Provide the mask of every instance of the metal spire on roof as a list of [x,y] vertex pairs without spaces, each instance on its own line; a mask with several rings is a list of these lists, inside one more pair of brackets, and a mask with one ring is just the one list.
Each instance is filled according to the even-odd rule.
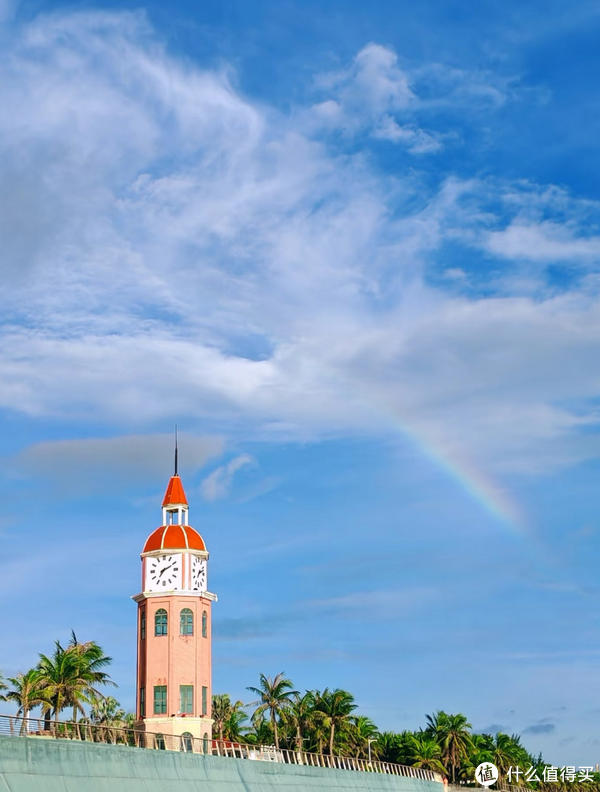
[[178,454],[177,431],[177,423],[175,426],[175,443],[174,466],[174,475],[177,476],[178,474]]

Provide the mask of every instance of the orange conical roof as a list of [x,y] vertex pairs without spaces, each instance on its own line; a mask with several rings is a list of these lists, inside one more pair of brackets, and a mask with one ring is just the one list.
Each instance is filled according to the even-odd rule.
[[188,505],[186,497],[180,477],[177,475],[173,475],[169,481],[162,505],[164,507],[177,504],[183,504]]

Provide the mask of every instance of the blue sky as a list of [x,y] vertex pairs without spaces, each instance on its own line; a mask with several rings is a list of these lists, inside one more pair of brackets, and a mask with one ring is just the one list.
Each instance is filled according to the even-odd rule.
[[171,469],[173,424],[181,426],[180,465],[194,524],[211,550],[209,585],[221,598],[215,609],[214,688],[244,699],[259,673],[287,672],[299,688],[344,686],[382,729],[416,728],[435,709],[466,712],[477,730],[520,732],[527,746],[555,763],[594,764],[599,757],[599,589],[597,584],[599,443],[600,239],[597,55],[600,15],[596,3],[409,3],[293,2],[60,3],[3,1],[0,142],[2,267],[0,424],[3,456],[0,579],[5,629],[0,665],[11,676],[71,632],[98,640],[113,657],[119,699],[132,708],[135,670],[135,607],[128,597],[139,590],[139,551],[160,518],[160,501]]

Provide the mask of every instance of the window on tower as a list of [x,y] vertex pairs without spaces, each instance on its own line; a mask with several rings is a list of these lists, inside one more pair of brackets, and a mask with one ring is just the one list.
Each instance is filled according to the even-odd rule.
[[202,716],[205,716],[207,713],[207,707],[208,689],[205,685],[202,688]]
[[180,635],[193,635],[193,615],[192,610],[188,608],[183,608],[180,613]]
[[154,686],[154,714],[165,714],[167,711],[167,685],[161,685],[159,686]]
[[145,707],[145,687],[140,687],[139,695],[140,709],[140,717],[144,718],[146,714]]
[[193,701],[193,691],[194,693],[193,685],[180,685],[180,713],[193,714],[194,710]]
[[205,609],[202,614],[202,637],[206,638],[207,636],[207,613]]
[[167,514],[168,514],[168,524],[172,525],[176,525],[179,524],[179,510],[169,510]]
[[140,618],[140,634],[141,640],[144,640],[146,636],[146,614],[145,609],[141,611]]
[[155,636],[160,636],[167,635],[168,623],[167,610],[161,608],[156,611],[155,618]]

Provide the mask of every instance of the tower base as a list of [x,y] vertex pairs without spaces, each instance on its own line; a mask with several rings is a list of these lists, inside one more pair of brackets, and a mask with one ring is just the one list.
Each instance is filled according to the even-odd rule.
[[[198,753],[212,753],[212,719],[204,717],[188,717],[174,716],[161,718],[147,718],[140,721],[137,727],[146,732],[147,747],[153,747],[160,749],[184,751]],[[155,742],[154,746],[147,744],[151,741]]]

